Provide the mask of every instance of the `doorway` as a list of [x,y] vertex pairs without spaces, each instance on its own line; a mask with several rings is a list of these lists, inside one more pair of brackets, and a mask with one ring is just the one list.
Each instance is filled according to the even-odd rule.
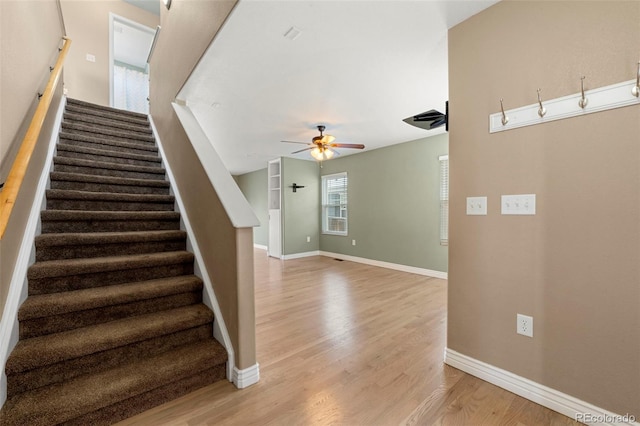
[[155,34],[155,30],[123,17],[110,13],[110,107],[148,114],[149,80],[149,66],[147,62]]

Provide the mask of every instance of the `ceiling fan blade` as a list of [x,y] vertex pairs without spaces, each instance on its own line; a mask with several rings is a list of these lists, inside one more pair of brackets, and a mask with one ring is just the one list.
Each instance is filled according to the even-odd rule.
[[332,147],[341,148],[365,149],[365,145],[361,144],[338,143],[333,143],[329,145]]
[[313,149],[315,147],[307,147],[307,148],[296,151],[291,153],[291,154],[295,154],[309,150]]
[[280,142],[289,143],[302,144],[309,145],[309,143],[305,142],[293,141],[283,140]]
[[335,139],[335,137],[331,135],[325,135],[321,138],[321,142],[324,144],[332,144]]

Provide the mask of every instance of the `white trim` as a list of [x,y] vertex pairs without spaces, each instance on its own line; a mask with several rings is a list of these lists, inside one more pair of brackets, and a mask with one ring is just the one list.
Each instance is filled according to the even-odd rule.
[[249,228],[260,226],[260,222],[253,210],[219,156],[209,139],[191,110],[188,106],[182,106],[173,101],[172,106],[196,153],[228,216],[234,228]]
[[583,94],[578,93],[550,100],[542,100],[542,105],[547,110],[543,118],[538,115],[540,105],[536,103],[522,107],[505,111],[508,121],[506,125],[502,124],[502,112],[495,113],[489,115],[489,132],[493,133],[568,118],[623,107],[640,103],[640,99],[632,95],[632,90],[636,83],[636,79],[585,91],[585,96],[588,102],[584,109],[578,106]]
[[350,261],[390,269],[441,279],[448,279],[448,273],[446,272],[432,270],[428,269],[393,263],[358,257],[336,253],[321,251],[320,250],[319,255]]
[[268,247],[265,245],[254,244],[254,248],[264,250],[266,250],[264,251],[268,250]]
[[35,261],[34,240],[36,235],[40,233],[39,225],[40,213],[45,204],[45,191],[47,187],[53,162],[53,157],[60,130],[66,97],[62,95],[56,114],[45,161],[38,183],[26,226],[14,268],[5,305],[0,324],[0,364],[2,368],[2,374],[0,378],[0,407],[7,399],[7,379],[4,368],[10,353],[19,340],[19,326],[17,318],[19,307],[26,298],[28,293],[27,278],[28,267]]
[[166,171],[167,177],[170,183],[172,192],[175,197],[177,208],[181,215],[181,221],[188,236],[189,249],[194,253],[195,257],[194,274],[203,280],[204,286],[203,302],[214,312],[215,319],[214,324],[214,337],[224,346],[228,353],[227,372],[227,380],[232,381],[235,364],[235,359],[234,350],[221,310],[214,292],[210,276],[205,266],[202,254],[200,250],[179,192],[177,188],[174,184],[175,180],[170,166],[166,159],[160,138],[154,123],[153,118],[149,115],[150,124]]
[[631,425],[640,426],[639,422],[607,422],[607,419],[614,419],[621,416],[574,397],[499,368],[446,348],[444,362],[449,365],[516,394],[529,400],[565,415],[575,420],[578,413],[589,415],[593,417],[606,420],[597,424],[614,425]]
[[252,366],[248,368],[240,370],[234,367],[233,372],[233,382],[238,389],[242,389],[250,386],[258,382],[260,378],[259,368],[259,364],[257,363]]
[[320,255],[320,251],[316,251],[304,252],[300,253],[296,253],[287,255],[284,255],[280,258],[283,260],[288,260],[302,258],[315,256],[319,256]]

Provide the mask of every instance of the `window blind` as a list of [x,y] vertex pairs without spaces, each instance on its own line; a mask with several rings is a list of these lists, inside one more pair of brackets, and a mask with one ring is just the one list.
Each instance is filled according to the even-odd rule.
[[449,211],[449,162],[448,155],[439,156],[440,172],[439,171],[440,179],[440,241],[441,245],[448,245],[448,233]]

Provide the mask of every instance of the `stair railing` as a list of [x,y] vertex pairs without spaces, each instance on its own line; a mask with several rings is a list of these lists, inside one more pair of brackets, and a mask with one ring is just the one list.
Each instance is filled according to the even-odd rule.
[[30,159],[40,135],[44,121],[47,115],[53,96],[61,75],[64,61],[71,43],[71,40],[65,36],[63,38],[63,44],[54,67],[51,71],[50,77],[43,93],[38,93],[39,101],[33,117],[31,121],[9,173],[6,181],[0,193],[0,241],[3,237],[14,205],[28,166]]

